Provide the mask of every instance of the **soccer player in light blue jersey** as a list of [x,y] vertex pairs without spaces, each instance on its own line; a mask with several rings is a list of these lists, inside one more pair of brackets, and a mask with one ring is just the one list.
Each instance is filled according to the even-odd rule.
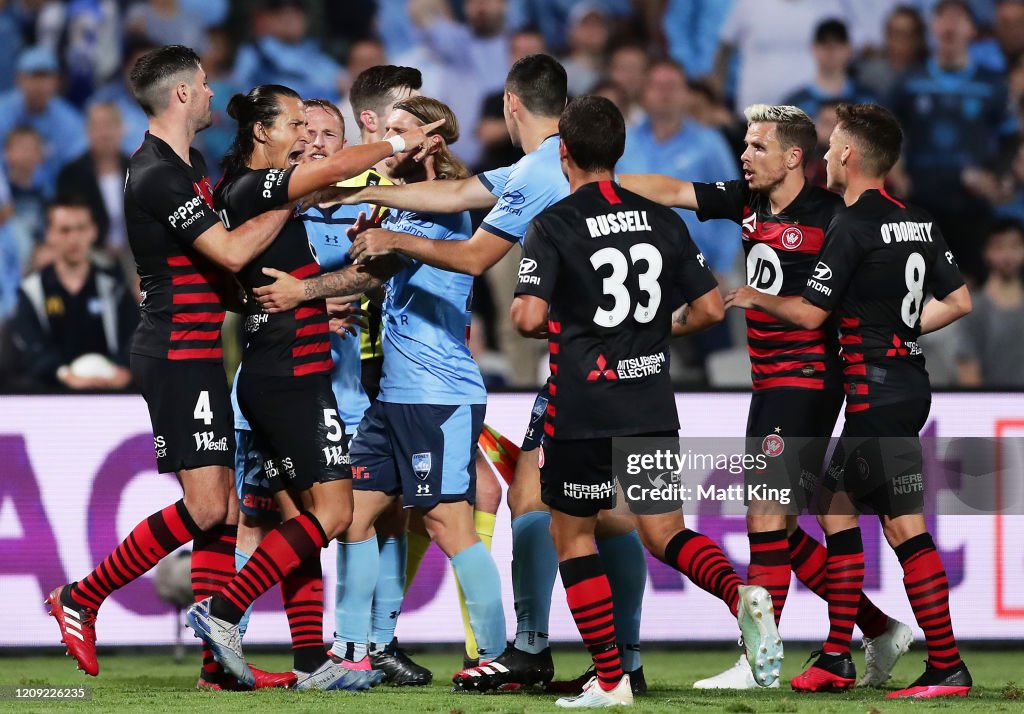
[[[544,209],[568,195],[569,189],[558,158],[558,120],[567,99],[565,70],[549,55],[531,55],[516,62],[506,78],[504,100],[506,123],[514,143],[521,145],[527,155],[516,164],[457,181],[427,182],[403,186],[371,187],[352,192],[345,202],[365,201],[406,210],[451,212],[472,209],[491,209],[482,224],[467,242],[459,244],[384,231],[366,231],[357,237],[351,253],[358,261],[394,253],[446,270],[479,275],[499,261],[524,235],[531,220]],[[517,616],[516,640],[497,661],[508,671],[487,671],[461,683],[468,689],[485,690],[549,682],[554,675],[547,634],[552,589],[557,572],[557,559],[549,532],[550,512],[541,501],[537,450],[543,431],[548,391],[545,387],[539,395],[507,499],[512,513],[513,546],[512,572]],[[630,519],[604,511],[598,525],[598,544],[616,599],[616,630],[623,652],[623,665],[630,674],[634,692],[646,691],[639,655],[639,621],[646,576],[646,563],[643,548]],[[560,692],[585,683],[586,675]]]
[[[463,591],[482,667],[505,650],[505,629],[499,573],[474,524],[476,443],[482,426],[487,395],[479,371],[466,345],[472,277],[445,271],[396,255],[328,274],[323,281],[309,283],[275,273],[278,282],[257,294],[266,310],[281,309],[280,290],[299,290],[295,302],[315,292],[336,295],[364,291],[385,283],[384,320],[384,363],[380,395],[365,415],[353,444],[353,484],[356,491],[355,520],[344,537],[349,545],[375,537],[374,521],[401,494],[405,507],[418,510],[431,537],[450,558],[458,581]],[[410,183],[463,177],[468,172],[446,147],[458,137],[458,122],[444,104],[422,96],[398,102],[388,121],[389,133],[398,134],[440,117],[447,122],[437,130],[427,158],[420,163],[408,155],[387,163],[392,177]],[[362,216],[349,233],[353,236],[367,230],[386,230],[440,242],[467,242],[470,230],[468,213],[390,212],[380,229]],[[369,620],[369,604],[364,597],[361,619],[354,603],[346,612],[355,623],[353,638],[346,643],[345,659],[360,659],[367,647],[361,623]],[[374,548],[358,553],[358,560],[347,563],[345,578],[356,588],[359,580],[369,580],[379,567]]]

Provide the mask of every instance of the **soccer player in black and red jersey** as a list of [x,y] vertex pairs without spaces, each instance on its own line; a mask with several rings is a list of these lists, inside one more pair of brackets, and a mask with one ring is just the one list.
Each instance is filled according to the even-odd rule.
[[[631,705],[634,698],[616,646],[612,591],[594,540],[598,512],[614,507],[616,488],[612,465],[612,436],[667,436],[676,449],[679,424],[667,363],[669,335],[695,332],[721,320],[724,311],[716,280],[675,212],[618,187],[610,180],[625,143],[625,125],[619,110],[606,98],[588,96],[571,101],[559,119],[559,155],[573,193],[536,216],[527,232],[512,313],[513,325],[525,336],[549,339],[551,371],[546,435],[540,454],[542,499],[552,509],[551,531],[571,612],[594,661],[596,673],[578,697],[557,700],[560,707]],[[771,613],[771,595],[759,586],[743,586],[721,549],[709,538],[686,528],[677,503],[660,513],[637,515],[637,526],[646,547],[664,562],[686,573],[697,585],[721,598],[740,620],[752,666],[763,685],[777,678],[782,651]],[[684,323],[673,328],[673,310],[686,302]],[[622,365],[640,361],[655,368],[630,371]]]
[[[55,588],[47,599],[69,653],[87,674],[97,676],[95,617],[107,596],[151,570],[161,558],[192,540],[192,586],[198,598],[208,596],[233,576],[237,505],[233,503],[233,418],[222,364],[221,327],[225,313],[226,277],[222,271],[235,272],[270,244],[288,217],[291,206],[271,211],[229,233],[213,210],[210,184],[203,157],[190,146],[196,133],[210,125],[212,94],[197,55],[185,46],[165,46],[143,55],[131,70],[132,91],[149,118],[149,132],[131,160],[123,194],[129,241],[142,283],[141,319],[131,346],[131,372],[150,409],[158,471],[176,473],[185,497],[139,523],[117,549],[81,581]],[[206,651],[200,686],[232,685]],[[293,675],[271,675],[254,669],[256,686],[282,686],[295,679]]]
[[[823,599],[827,592],[826,567],[836,543],[826,550],[798,526],[796,515],[815,487],[843,399],[835,326],[827,323],[811,331],[783,323],[762,311],[746,310],[747,332],[753,390],[746,432],[749,453],[770,455],[767,469],[746,471],[747,485],[787,489],[796,508],[768,500],[751,499],[746,517],[751,551],[747,582],[764,586],[773,596],[776,623],[782,615],[792,573]],[[693,183],[657,175],[621,175],[623,186],[666,205],[694,210],[701,220],[725,218],[741,225],[748,284],[772,295],[799,296],[813,270],[829,222],[842,205],[840,197],[805,180],[804,163],[817,141],[813,121],[798,107],[757,104],[747,108],[746,148],[742,155],[744,179],[717,183]],[[907,651],[913,635],[906,625],[886,616],[865,597],[859,603],[857,621],[865,636],[867,672],[860,686],[878,686],[886,681],[898,657]],[[751,688],[757,686],[743,656],[732,668],[694,684],[698,688]]]
[[[245,685],[254,677],[242,656],[239,622],[251,602],[306,561],[320,558],[320,550],[349,526],[352,515],[351,471],[346,441],[330,379],[333,363],[330,352],[329,323],[324,299],[275,314],[254,311],[245,321],[246,338],[237,392],[239,406],[250,424],[258,449],[280,469],[279,476],[301,511],[268,534],[246,564],[220,592],[188,609],[188,625],[209,644],[218,662]],[[298,163],[307,146],[306,116],[301,98],[289,88],[278,85],[262,85],[229,101],[228,112],[239,123],[235,142],[224,161],[226,175],[215,191],[214,202],[229,228],[269,210],[356,175],[395,152],[418,148],[433,125],[414,129],[399,137],[346,149],[318,162]],[[239,281],[247,291],[272,281],[263,271],[271,265],[301,279],[321,271],[301,220],[293,216],[270,246],[238,272]],[[383,678],[383,673],[370,671],[369,661],[337,664],[329,660],[321,643],[293,649],[299,688],[336,689],[365,689]],[[309,613],[322,624],[322,605]]]
[[[887,195],[883,182],[900,155],[903,134],[895,117],[883,107],[870,105],[841,105],[826,155],[828,187],[841,192],[847,208],[838,213],[828,228],[825,244],[800,299],[771,295],[746,286],[730,294],[729,305],[762,311],[806,331],[819,329],[833,313],[838,316],[847,402],[845,426],[823,484],[830,497],[819,519],[830,541],[842,542],[843,557],[828,561],[830,633],[815,664],[791,683],[797,691],[836,691],[854,685],[855,669],[848,650],[856,606],[863,585],[864,559],[856,508],[866,504],[879,515],[886,539],[895,551],[904,570],[904,584],[919,626],[924,630],[928,651],[925,673],[908,687],[888,694],[889,698],[966,696],[973,682],[958,652],[949,613],[947,577],[923,516],[923,478],[919,433],[928,418],[931,394],[924,358],[917,341],[920,335],[942,328],[970,311],[970,297],[953,257],[931,215]],[[934,297],[925,305],[926,291]]]

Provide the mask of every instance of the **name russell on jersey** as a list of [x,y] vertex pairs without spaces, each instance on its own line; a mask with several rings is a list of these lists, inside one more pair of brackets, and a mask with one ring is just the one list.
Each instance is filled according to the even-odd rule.
[[642,210],[623,211],[592,217],[585,219],[591,237],[596,238],[609,235],[613,233],[628,232],[653,231],[648,221],[647,212]]

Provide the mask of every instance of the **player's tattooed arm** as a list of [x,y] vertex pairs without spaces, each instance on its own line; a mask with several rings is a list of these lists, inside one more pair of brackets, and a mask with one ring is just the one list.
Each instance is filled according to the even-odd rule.
[[363,264],[351,265],[341,270],[301,280],[294,277],[288,273],[271,268],[263,268],[264,274],[275,279],[273,283],[253,290],[254,295],[265,312],[274,313],[290,310],[304,302],[328,298],[358,294],[380,287],[384,281],[402,269],[403,264],[399,258],[390,256]]
[[680,336],[693,334],[704,330],[724,320],[725,308],[721,294],[717,286],[673,312],[671,336]]

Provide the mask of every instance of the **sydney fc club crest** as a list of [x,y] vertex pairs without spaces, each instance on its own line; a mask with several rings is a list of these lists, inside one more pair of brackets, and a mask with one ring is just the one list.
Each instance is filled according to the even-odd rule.
[[427,479],[430,473],[432,464],[432,456],[430,452],[417,453],[412,455],[412,466],[414,473],[419,480],[424,481]]

